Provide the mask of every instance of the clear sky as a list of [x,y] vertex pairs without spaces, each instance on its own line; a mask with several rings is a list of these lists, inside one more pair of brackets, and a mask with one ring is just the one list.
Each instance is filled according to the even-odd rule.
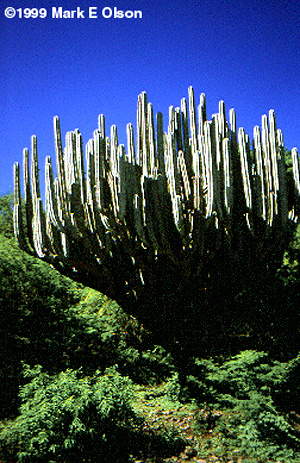
[[[206,93],[208,117],[217,112],[219,99],[225,100],[227,115],[231,107],[236,108],[238,125],[243,126],[252,139],[253,126],[261,123],[261,116],[271,109],[275,110],[278,126],[282,129],[286,148],[300,147],[300,2],[288,0],[146,0],[31,0],[2,0],[0,10],[0,62],[1,108],[0,131],[1,140],[0,157],[0,194],[6,194],[13,186],[12,167],[14,161],[22,162],[22,149],[30,146],[31,134],[37,134],[40,168],[42,174],[45,155],[54,155],[53,116],[59,115],[63,132],[80,128],[85,144],[97,127],[98,114],[102,113],[106,116],[107,131],[112,124],[117,124],[120,143],[126,143],[126,123],[136,121],[137,95],[145,90],[156,112],[162,111],[167,122],[169,105],[180,106],[181,97],[188,97],[188,86],[194,86],[197,105],[201,92]],[[142,19],[103,17],[102,10],[107,17],[114,8],[125,11],[142,11]],[[52,7],[73,10],[80,8],[79,18],[52,18]],[[25,8],[45,8],[47,14],[45,18],[25,18]],[[5,18],[5,11],[9,7],[15,8],[16,17]],[[98,14],[98,18],[89,18],[89,8]]]

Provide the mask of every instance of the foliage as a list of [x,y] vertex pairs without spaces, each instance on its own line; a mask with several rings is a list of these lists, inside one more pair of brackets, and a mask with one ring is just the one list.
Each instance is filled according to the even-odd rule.
[[9,238],[13,236],[13,193],[9,193],[9,194],[2,196],[0,194],[0,234],[1,234]]
[[199,417],[199,424],[205,427],[214,428],[219,434],[218,445],[222,454],[238,449],[241,454],[261,459],[276,459],[284,462],[295,461],[300,462],[300,433],[287,410],[292,411],[284,400],[289,400],[292,385],[293,394],[299,396],[300,386],[294,382],[295,371],[299,372],[299,358],[289,363],[282,363],[270,360],[265,352],[245,351],[222,363],[218,363],[211,360],[195,360],[194,375],[189,376],[187,383],[190,394],[196,397],[199,404],[205,405]]
[[[96,457],[101,461],[110,461],[109,448],[114,447],[123,450],[125,457],[126,446],[117,441],[121,436],[122,424],[127,423],[132,426],[137,421],[129,403],[132,397],[132,384],[130,380],[121,376],[115,368],[107,369],[102,376],[98,370],[92,377],[84,376],[77,371],[67,370],[55,376],[51,376],[45,373],[39,365],[31,370],[26,366],[25,377],[30,378],[30,382],[23,386],[20,393],[21,400],[20,415],[7,426],[3,428],[0,434],[0,445],[8,457],[10,453],[18,457],[18,462],[42,462],[52,460],[63,462],[72,461],[76,462],[87,461],[95,461]],[[116,449],[114,457],[119,453]]]
[[14,240],[1,237],[0,244],[0,333],[2,341],[0,345],[0,386],[3,391],[0,397],[0,417],[8,416],[16,412],[18,404],[18,384],[23,381],[20,376],[21,361],[30,364],[41,364],[49,373],[54,374],[67,368],[76,369],[83,368],[87,375],[100,368],[104,369],[117,363],[122,373],[142,382],[153,380],[169,375],[171,358],[162,348],[153,346],[150,336],[135,318],[127,316],[116,302],[94,290],[83,287],[62,276],[47,264],[33,258],[18,249]]
[[[123,374],[128,375],[133,379],[140,382],[156,381],[169,375],[172,368],[172,359],[169,353],[159,346],[154,346],[152,342],[150,333],[146,331],[142,325],[134,317],[126,315],[117,303],[96,291],[90,288],[80,288],[78,292],[80,299],[78,303],[70,307],[69,314],[69,320],[77,320],[80,325],[81,332],[84,333],[92,339],[87,354],[90,356],[88,362],[91,367],[93,363],[91,355],[98,361],[102,357],[102,366],[109,358],[110,364],[113,362],[118,364]],[[74,340],[78,341],[80,336],[74,336]],[[84,344],[78,349],[84,351]]]
[[2,236],[0,242],[0,335],[2,341],[0,345],[0,355],[1,359],[0,376],[1,387],[4,391],[0,399],[0,413],[10,414],[10,407],[14,408],[18,385],[20,369],[20,361],[25,359],[27,363],[37,363],[38,359],[46,366],[53,368],[63,360],[63,354],[61,344],[64,337],[64,330],[68,336],[68,329],[64,326],[65,318],[63,312],[75,299],[70,282],[58,276],[56,272],[47,265],[35,260],[20,252],[13,239],[7,239]]

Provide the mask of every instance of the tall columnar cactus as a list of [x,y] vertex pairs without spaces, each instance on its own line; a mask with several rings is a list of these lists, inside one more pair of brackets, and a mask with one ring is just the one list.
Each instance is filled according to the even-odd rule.
[[63,149],[59,118],[54,118],[57,178],[54,179],[50,156],[46,158],[45,179],[46,191],[44,208],[40,196],[36,137],[32,137],[31,181],[28,156],[28,150],[24,150],[25,217],[22,217],[19,165],[15,163],[15,206],[14,210],[15,234],[21,247],[52,264],[60,271],[109,295],[150,326],[165,333],[190,315],[187,309],[175,308],[175,301],[184,298],[187,308],[190,294],[196,289],[199,306],[197,310],[201,313],[201,295],[205,294],[210,281],[217,281],[225,276],[226,284],[230,281],[232,268],[236,272],[235,281],[247,274],[248,268],[268,267],[272,265],[275,248],[277,257],[282,256],[289,229],[298,221],[300,188],[298,152],[295,147],[292,151],[293,174],[288,182],[282,133],[277,129],[274,112],[262,116],[262,128],[254,127],[252,148],[248,137],[243,128],[237,129],[235,110],[231,109],[228,125],[223,100],[219,105],[219,112],[207,121],[205,95],[201,94],[198,110],[198,121],[193,89],[189,87],[189,101],[182,99],[180,108],[170,107],[167,131],[163,131],[163,115],[158,113],[155,120],[152,106],[144,92],[138,97],[136,145],[132,124],[127,125],[127,150],[118,141],[117,127],[112,126],[110,136],[106,135],[104,115],[99,115],[99,126],[85,147],[85,163],[81,135],[78,130],[67,133],[65,145]]

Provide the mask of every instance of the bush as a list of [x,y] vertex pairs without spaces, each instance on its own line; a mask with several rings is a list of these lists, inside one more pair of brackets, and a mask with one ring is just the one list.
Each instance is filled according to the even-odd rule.
[[119,461],[118,457],[123,454],[121,461],[126,461],[126,440],[121,438],[126,423],[135,424],[137,419],[131,408],[130,403],[132,396],[131,388],[132,384],[130,380],[121,376],[115,368],[107,369],[102,376],[98,371],[91,377],[85,376],[79,371],[67,370],[53,377],[43,372],[41,367],[37,366],[31,370],[26,366],[24,376],[31,379],[20,391],[21,404],[19,416],[8,423],[0,430],[0,447],[6,458],[17,458],[17,462],[43,462],[56,461],[60,463],[71,462]]
[[299,358],[289,362],[270,361],[267,353],[254,351],[245,351],[224,362],[217,363],[212,360],[195,360],[194,375],[189,377],[187,382],[190,394],[196,397],[202,412],[199,416],[199,425],[215,429],[221,435],[217,443],[222,452],[239,449],[240,454],[259,459],[258,461],[280,460],[282,462],[300,462],[300,433],[292,418],[292,414],[287,412],[284,397],[290,397],[295,393],[299,398],[299,386],[295,381],[295,374],[299,369]]

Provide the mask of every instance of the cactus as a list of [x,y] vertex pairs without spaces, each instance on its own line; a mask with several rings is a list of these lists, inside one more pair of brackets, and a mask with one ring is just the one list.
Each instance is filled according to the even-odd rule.
[[101,291],[113,298],[151,327],[164,334],[178,330],[178,323],[190,316],[187,309],[172,313],[174,302],[184,298],[187,308],[190,289],[197,288],[197,295],[202,298],[214,268],[219,268],[214,281],[220,279],[223,271],[228,281],[227,269],[237,267],[246,276],[248,268],[272,267],[274,248],[281,257],[291,231],[298,220],[300,187],[299,158],[296,148],[292,150],[293,169],[292,182],[287,179],[282,133],[276,126],[274,111],[262,117],[262,130],[256,125],[253,135],[253,151],[248,137],[243,128],[237,128],[235,110],[230,109],[230,124],[226,119],[225,103],[221,100],[218,113],[207,121],[205,95],[201,94],[198,110],[198,124],[193,88],[189,87],[189,104],[182,98],[180,107],[170,107],[168,128],[164,133],[162,113],[157,113],[156,124],[152,106],[144,92],[138,97],[136,147],[132,124],[127,124],[127,152],[123,145],[119,145],[116,125],[112,126],[110,138],[106,136],[104,115],[99,115],[99,125],[86,147],[86,162],[84,162],[81,134],[77,129],[66,136],[66,146],[63,150],[59,118],[54,118],[57,178],[53,178],[51,159],[46,157],[46,177],[45,212],[40,196],[36,137],[32,137],[31,186],[29,170],[28,149],[24,150],[25,215],[21,215],[20,170],[18,164],[14,166],[15,182],[14,231],[20,247],[50,263],[61,272]]

